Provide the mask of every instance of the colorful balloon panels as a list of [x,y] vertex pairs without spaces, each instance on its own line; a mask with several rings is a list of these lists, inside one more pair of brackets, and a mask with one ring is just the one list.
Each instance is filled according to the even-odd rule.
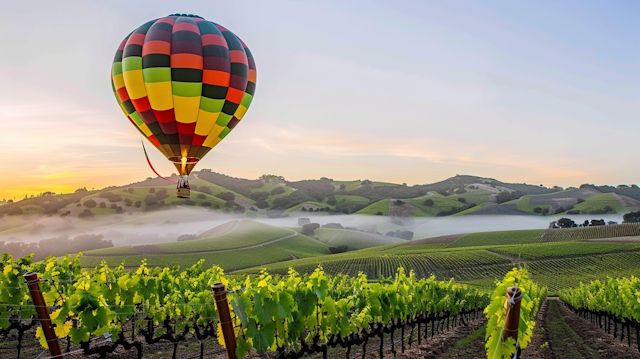
[[242,40],[222,26],[206,20],[198,16],[174,14],[166,17],[150,21],[137,28],[122,41],[116,53],[112,68],[112,86],[118,103],[129,120],[160,152],[173,162],[181,175],[188,175],[199,160],[231,132],[244,116],[253,98],[256,85],[256,67],[252,54]]

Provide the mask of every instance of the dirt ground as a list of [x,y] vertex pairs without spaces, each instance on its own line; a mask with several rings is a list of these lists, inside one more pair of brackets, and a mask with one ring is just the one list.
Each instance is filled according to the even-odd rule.
[[[575,314],[556,298],[550,298],[543,303],[537,315],[535,327],[531,342],[522,352],[522,357],[529,359],[572,359],[593,358],[640,359],[640,353],[633,342],[631,348],[624,344],[587,320]],[[408,345],[409,329],[405,331],[405,350],[402,354],[400,339],[401,331],[396,331],[394,337],[396,354],[392,354],[390,346],[383,350],[384,358],[412,359],[416,358],[435,359],[486,359],[485,342],[485,329],[486,319],[480,318],[471,321],[468,326],[459,326],[432,337],[429,329],[429,339],[421,339],[421,344],[417,343],[417,328],[414,332],[412,345]],[[167,344],[144,345],[143,358],[150,359],[172,358],[173,345]],[[371,340],[367,346],[368,353],[363,357],[361,346],[351,348],[348,359],[358,358],[371,359],[378,358],[379,341]],[[199,342],[193,341],[187,346],[179,344],[176,358],[199,358],[200,348]],[[205,358],[226,359],[226,353],[212,353],[221,349],[214,339],[205,341]],[[137,350],[125,351],[120,347],[116,353],[110,354],[106,358],[129,359],[137,358]],[[34,358],[43,351],[39,346],[24,348],[21,358]],[[347,359],[346,350],[342,348],[329,349],[329,357],[333,359]],[[2,359],[16,358],[16,350],[1,350],[0,355]],[[252,354],[251,358],[276,359],[275,352],[262,355]],[[68,358],[88,358],[78,354],[64,356]],[[311,359],[322,358],[321,354],[304,357]],[[390,344],[390,337],[386,335],[384,345]]]

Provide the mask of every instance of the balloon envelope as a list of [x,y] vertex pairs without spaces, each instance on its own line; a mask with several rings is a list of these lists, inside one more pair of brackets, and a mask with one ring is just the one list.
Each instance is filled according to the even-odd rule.
[[181,175],[188,175],[196,164],[238,124],[245,114],[253,98],[256,84],[256,69],[253,57],[246,45],[234,34],[222,26],[206,20],[198,16],[174,14],[145,23],[136,29],[123,40],[116,53],[112,67],[112,85],[115,96],[123,112],[140,133],[176,166]]

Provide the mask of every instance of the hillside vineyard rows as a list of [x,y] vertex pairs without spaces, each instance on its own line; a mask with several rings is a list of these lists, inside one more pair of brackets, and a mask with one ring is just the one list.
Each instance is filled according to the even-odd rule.
[[[82,269],[78,257],[72,260],[65,258],[60,264],[52,257],[41,263],[32,263],[29,257],[16,260],[5,254],[1,264],[0,285],[4,289],[0,298],[0,329],[6,335],[13,331],[19,332],[18,347],[25,332],[37,326],[35,334],[43,348],[47,348],[47,343],[35,315],[35,306],[24,283],[23,274],[35,271],[40,274],[40,283],[58,338],[68,339],[68,349],[76,343],[85,354],[97,353],[105,355],[121,346],[127,349],[136,348],[140,354],[143,343],[150,344],[166,341],[175,344],[193,337],[200,341],[217,335],[218,316],[212,301],[210,283],[220,282],[232,290],[231,303],[237,339],[237,356],[243,359],[251,349],[261,353],[268,351],[287,352],[288,357],[301,357],[306,353],[325,352],[327,347],[362,345],[370,337],[381,337],[387,332],[436,321],[440,326],[451,319],[463,324],[482,312],[488,303],[488,295],[453,282],[439,282],[433,278],[419,279],[412,273],[407,274],[400,268],[393,279],[373,284],[362,274],[354,278],[345,275],[327,276],[319,267],[311,275],[301,276],[291,270],[286,277],[273,277],[264,272],[257,276],[241,278],[226,277],[219,267],[204,269],[201,262],[183,271],[176,268],[148,268],[143,265],[134,270],[101,266],[94,269]],[[109,337],[110,345],[90,346],[90,341],[97,337]]]

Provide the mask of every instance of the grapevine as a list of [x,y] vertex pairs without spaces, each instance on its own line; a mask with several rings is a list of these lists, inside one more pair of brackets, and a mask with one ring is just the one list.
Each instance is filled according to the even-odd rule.
[[[506,274],[502,281],[498,282],[496,288],[493,293],[491,302],[484,311],[488,320],[486,332],[486,341],[487,357],[490,359],[500,359],[505,357],[510,358],[516,351],[516,343],[521,349],[525,349],[531,340],[535,323],[535,317],[540,306],[546,297],[547,287],[540,287],[529,279],[527,270],[514,268],[513,270]],[[520,321],[518,329],[518,344],[513,338],[509,338],[505,341],[502,340],[502,335],[507,315],[507,302],[509,299],[506,294],[507,288],[512,286],[517,286],[522,294],[522,299],[520,313]]]

